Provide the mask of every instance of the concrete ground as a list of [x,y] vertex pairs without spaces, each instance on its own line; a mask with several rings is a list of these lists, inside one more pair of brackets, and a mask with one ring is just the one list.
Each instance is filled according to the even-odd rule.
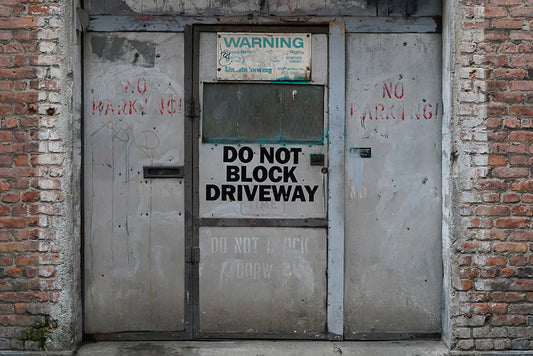
[[167,355],[194,356],[272,356],[276,355],[299,356],[321,356],[325,355],[338,356],[342,355],[359,356],[441,356],[449,355],[447,349],[440,341],[427,340],[405,341],[375,342],[341,342],[319,341],[240,341],[182,341],[148,342],[100,342],[82,345],[75,355],[80,356],[163,356]]

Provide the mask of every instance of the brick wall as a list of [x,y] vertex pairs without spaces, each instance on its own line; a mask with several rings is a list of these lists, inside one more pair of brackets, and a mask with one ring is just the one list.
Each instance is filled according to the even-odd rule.
[[39,341],[46,340],[47,348],[66,348],[72,341],[72,337],[60,341],[61,335],[72,333],[72,323],[69,319],[71,301],[66,300],[65,286],[66,268],[70,268],[65,261],[72,258],[72,254],[67,219],[71,175],[68,167],[71,163],[70,150],[66,144],[69,134],[65,127],[71,126],[68,75],[69,61],[65,44],[68,38],[62,15],[68,15],[67,8],[56,1],[36,0],[1,0],[0,5],[0,270],[0,349],[39,349]]
[[454,129],[455,133],[454,149],[458,165],[455,169],[457,186],[456,227],[453,239],[454,258],[452,272],[453,304],[451,319],[452,348],[458,350],[502,350],[507,349],[526,350],[533,349],[533,233],[531,220],[533,215],[533,144],[533,0],[462,0],[457,9],[461,17],[457,23],[456,64],[457,72]]

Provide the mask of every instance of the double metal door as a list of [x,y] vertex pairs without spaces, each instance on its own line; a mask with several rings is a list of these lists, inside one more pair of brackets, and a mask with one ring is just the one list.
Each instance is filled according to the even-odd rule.
[[85,333],[108,338],[186,338],[247,337],[322,338],[326,336],[327,286],[327,120],[327,34],[315,29],[253,29],[253,36],[229,28],[204,27],[186,33],[89,33],[85,40],[84,127],[84,296]]

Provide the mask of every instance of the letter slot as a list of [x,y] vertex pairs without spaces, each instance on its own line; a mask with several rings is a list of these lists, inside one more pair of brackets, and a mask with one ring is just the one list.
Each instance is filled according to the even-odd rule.
[[152,167],[148,166],[144,166],[143,169],[144,179],[153,178],[184,178],[184,166],[154,166]]

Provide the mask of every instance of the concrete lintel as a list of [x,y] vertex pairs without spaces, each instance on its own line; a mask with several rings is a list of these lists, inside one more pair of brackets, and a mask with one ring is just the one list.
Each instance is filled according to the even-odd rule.
[[351,33],[439,33],[441,27],[440,20],[432,17],[351,17],[345,19],[346,23],[346,32]]
[[119,16],[99,15],[90,17],[89,31],[113,32],[120,31],[176,32],[183,32],[186,25],[199,24],[209,25],[232,24],[265,25],[280,25],[323,24],[335,22],[346,22],[346,32],[385,33],[425,33],[440,32],[440,20],[432,17],[330,17],[312,16],[290,17],[244,17],[240,16],[228,17],[198,16],[199,17],[183,16]]

